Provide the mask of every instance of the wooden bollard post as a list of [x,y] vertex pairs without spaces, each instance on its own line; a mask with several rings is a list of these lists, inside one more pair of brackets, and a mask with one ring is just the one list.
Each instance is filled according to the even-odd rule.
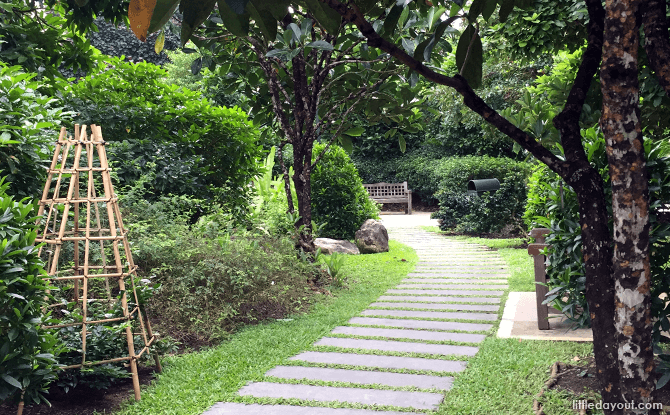
[[539,330],[546,330],[550,329],[548,317],[548,305],[543,303],[548,292],[546,285],[546,272],[545,257],[541,252],[544,248],[548,246],[545,242],[546,235],[550,233],[550,229],[544,228],[538,228],[531,230],[530,234],[537,242],[528,245],[528,253],[534,257],[534,267],[536,294],[536,299],[538,326]]

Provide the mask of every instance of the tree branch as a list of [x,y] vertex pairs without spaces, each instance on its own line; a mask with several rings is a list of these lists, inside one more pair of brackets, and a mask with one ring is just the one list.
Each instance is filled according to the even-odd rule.
[[322,152],[320,153],[312,164],[311,166],[312,170],[328,150],[336,138],[339,136],[347,118],[355,106],[359,103],[362,98],[361,94],[356,100],[345,112],[342,116],[342,122],[338,126],[332,137]]
[[567,99],[563,111],[553,118],[553,123],[560,132],[562,145],[568,161],[579,161],[589,163],[583,147],[579,121],[589,88],[599,68],[602,57],[605,11],[600,0],[586,0],[589,13],[588,34],[588,45],[585,51],[574,82]]
[[319,0],[335,10],[342,16],[344,21],[354,24],[368,40],[368,45],[387,52],[405,65],[426,78],[436,83],[454,88],[457,92],[463,96],[465,105],[477,113],[504,134],[511,138],[558,174],[562,176],[569,176],[570,168],[568,163],[559,159],[532,137],[512,124],[489,106],[474,92],[465,79],[459,75],[449,77],[435,72],[403,51],[394,44],[379,36],[355,5],[351,6],[342,3],[338,0]]

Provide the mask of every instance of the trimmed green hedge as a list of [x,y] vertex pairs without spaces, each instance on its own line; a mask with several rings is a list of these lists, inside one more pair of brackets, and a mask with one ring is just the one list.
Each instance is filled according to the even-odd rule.
[[[435,194],[441,208],[432,216],[441,220],[441,230],[451,229],[466,233],[483,233],[498,232],[507,226],[521,226],[526,200],[526,182],[530,169],[530,164],[506,158],[468,156],[443,159],[432,164],[424,162],[426,169],[434,175],[432,184],[423,171],[414,173],[425,182],[423,189],[433,189],[436,181],[438,189]],[[493,194],[486,194],[480,197],[467,195],[467,185],[470,180],[496,178],[502,183],[500,189]]]

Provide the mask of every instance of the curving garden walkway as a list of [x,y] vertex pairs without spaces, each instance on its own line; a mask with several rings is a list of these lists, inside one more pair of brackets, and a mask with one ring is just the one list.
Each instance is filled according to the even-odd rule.
[[[314,402],[315,406],[271,405],[233,403],[217,403],[205,415],[396,415],[407,414],[406,410],[435,410],[440,405],[455,376],[466,367],[468,359],[477,353],[479,344],[489,333],[498,317],[501,298],[507,285],[505,264],[497,253],[477,246],[447,239],[420,229],[418,225],[427,222],[419,216],[383,219],[390,237],[414,248],[420,258],[416,268],[406,279],[380,297],[358,316],[351,319],[347,325],[335,328],[332,332],[338,336],[321,338],[315,345],[337,347],[340,352],[304,352],[290,358],[300,366],[277,366],[265,374],[269,381],[252,383],[240,389],[239,394],[260,398],[280,398]],[[402,408],[403,412],[393,411]]]

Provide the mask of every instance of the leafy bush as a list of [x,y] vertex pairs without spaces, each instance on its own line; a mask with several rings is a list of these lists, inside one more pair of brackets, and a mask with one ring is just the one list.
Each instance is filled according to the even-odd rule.
[[3,239],[0,243],[0,363],[0,402],[6,399],[23,400],[28,403],[39,403],[46,400],[42,394],[46,391],[48,384],[56,378],[56,362],[54,353],[58,353],[57,342],[52,332],[41,328],[42,324],[48,320],[49,315],[43,315],[42,308],[48,305],[45,299],[48,295],[49,286],[44,278],[45,272],[34,243],[36,236],[34,228],[34,206],[24,201],[17,202],[5,194],[8,186],[0,181],[0,235]]
[[18,66],[7,67],[0,63],[0,176],[5,176],[10,185],[8,193],[13,195],[34,197],[41,193],[46,177],[46,170],[52,157],[51,146],[58,136],[53,130],[60,122],[60,118],[65,115],[56,105],[56,100],[40,94],[37,90],[43,84],[32,80],[36,74],[23,73]]
[[559,182],[558,188],[560,192],[559,176],[548,168],[545,164],[539,163],[533,169],[528,181],[527,202],[525,211],[523,215],[524,223],[528,229],[543,227],[538,222],[538,218],[546,218],[548,214],[547,209],[547,200],[551,193],[555,192],[554,185]]
[[[517,226],[521,224],[521,219],[526,201],[526,179],[529,168],[526,163],[504,158],[482,157],[469,156],[461,158],[445,158],[434,164],[433,171],[439,182],[439,189],[436,194],[440,208],[433,216],[441,221],[441,230],[454,229],[459,232],[472,233],[481,233],[498,232],[508,225]],[[469,180],[496,178],[502,183],[500,189],[493,194],[478,196],[467,196],[467,184]]]
[[[312,172],[311,178],[312,202],[312,218],[315,223],[320,225],[325,224],[321,230],[322,236],[339,239],[353,239],[356,232],[365,220],[378,217],[379,210],[375,202],[371,200],[354,165],[347,154],[341,147],[332,145],[317,164]],[[326,148],[325,144],[315,143],[313,153],[313,160]]]
[[[147,173],[148,166],[159,180],[147,194],[155,198],[166,193],[195,195],[200,198],[224,197],[232,201],[244,199],[248,182],[257,174],[255,160],[260,154],[260,147],[256,144],[258,133],[241,110],[214,106],[198,92],[180,88],[176,85],[169,85],[164,82],[165,71],[154,65],[126,63],[115,58],[109,60],[108,66],[72,85],[61,85],[67,107],[78,113],[73,121],[84,125],[93,123],[102,126],[104,139],[115,143],[131,140],[126,145],[110,144],[110,159],[119,170],[119,182],[121,186],[132,185],[140,171]],[[212,188],[226,188],[225,192],[215,192]]]

